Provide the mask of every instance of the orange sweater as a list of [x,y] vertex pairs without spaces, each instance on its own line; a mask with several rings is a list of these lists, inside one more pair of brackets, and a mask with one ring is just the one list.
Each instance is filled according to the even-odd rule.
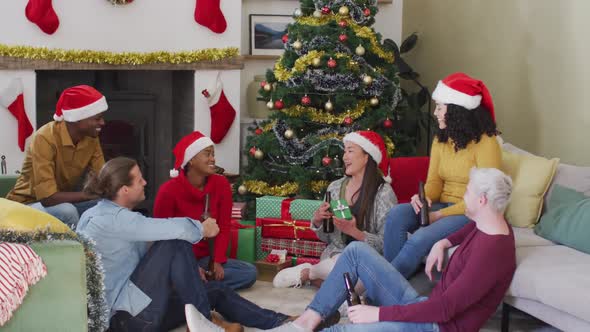
[[478,143],[472,142],[468,144],[466,148],[456,152],[454,148],[454,144],[451,139],[446,143],[440,143],[436,137],[432,145],[430,162],[425,190],[426,196],[434,202],[450,203],[454,203],[454,205],[440,210],[444,216],[465,214],[465,206],[463,198],[469,178],[469,172],[472,167],[483,168],[496,168],[500,169],[502,158],[500,146],[495,136],[491,137],[484,134]]

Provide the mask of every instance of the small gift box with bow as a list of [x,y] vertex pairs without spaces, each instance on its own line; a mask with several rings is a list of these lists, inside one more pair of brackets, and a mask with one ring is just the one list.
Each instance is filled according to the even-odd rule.
[[339,199],[337,200],[332,200],[330,206],[331,204],[331,209],[334,215],[334,217],[341,219],[351,220],[352,218],[352,214],[349,206],[345,199]]
[[257,280],[268,281],[272,281],[278,272],[283,269],[291,266],[292,263],[289,259],[279,264],[279,259],[278,255],[268,255],[266,260],[259,260],[254,263],[258,271]]

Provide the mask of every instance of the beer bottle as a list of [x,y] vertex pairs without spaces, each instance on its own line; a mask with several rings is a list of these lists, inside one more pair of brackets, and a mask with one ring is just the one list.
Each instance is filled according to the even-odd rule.
[[344,277],[345,285],[347,293],[347,297],[346,300],[349,307],[351,307],[355,305],[361,304],[359,296],[357,295],[351,282],[349,274],[346,271],[343,275]]
[[[215,270],[214,259],[214,243],[215,239],[213,238],[207,238],[210,255],[209,258],[208,269],[206,272],[206,276],[208,280],[210,280],[214,279],[215,273],[214,275]],[[206,219],[210,218],[209,205],[209,194],[205,194],[205,205],[204,210],[201,216],[201,221],[205,221]]]
[[419,183],[419,198],[422,204],[422,207],[419,214],[419,219],[420,227],[424,227],[429,226],[429,209],[428,202],[426,198],[424,187],[424,184],[421,180]]
[[[328,217],[330,218],[323,219],[323,232],[326,233],[333,233],[334,231],[334,223],[332,217]],[[329,192],[327,191],[325,195],[325,197],[324,201],[328,203],[329,205],[331,202],[331,196]]]

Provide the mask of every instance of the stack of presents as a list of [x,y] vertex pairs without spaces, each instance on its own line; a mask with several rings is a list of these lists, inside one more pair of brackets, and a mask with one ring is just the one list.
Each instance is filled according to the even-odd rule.
[[327,244],[320,241],[314,231],[310,229],[311,220],[314,213],[323,202],[318,200],[296,199],[271,196],[264,196],[256,199],[256,221],[250,221],[242,220],[245,213],[245,203],[234,203],[232,214],[232,225],[229,252],[229,257],[254,263],[257,267],[259,275],[258,280],[271,281],[276,273],[284,268],[305,263],[317,264],[322,253]]

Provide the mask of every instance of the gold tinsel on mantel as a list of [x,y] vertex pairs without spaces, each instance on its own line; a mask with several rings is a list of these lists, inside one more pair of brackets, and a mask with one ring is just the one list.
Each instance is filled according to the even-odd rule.
[[75,50],[53,49],[42,47],[18,46],[11,46],[0,43],[0,56],[21,58],[35,60],[46,60],[64,62],[101,64],[118,65],[136,65],[159,64],[186,64],[195,63],[203,61],[216,61],[240,55],[238,49],[234,47],[222,48],[215,48],[189,51],[173,52],[161,51],[144,53],[136,52],[116,52],[85,50]]

